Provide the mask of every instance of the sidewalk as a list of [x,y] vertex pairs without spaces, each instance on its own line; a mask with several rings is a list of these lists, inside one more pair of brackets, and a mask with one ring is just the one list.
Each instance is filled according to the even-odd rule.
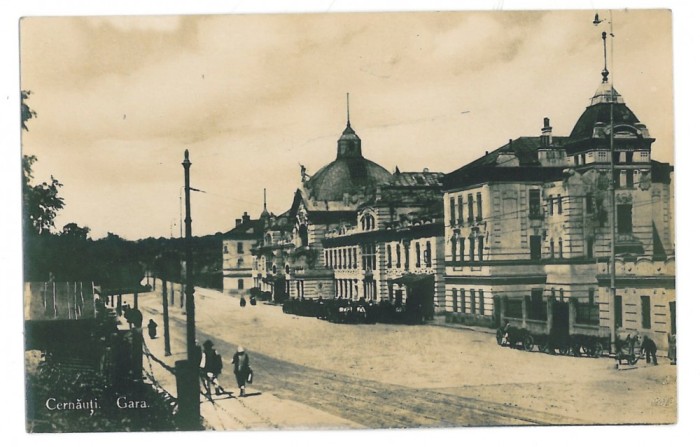
[[478,326],[469,326],[464,324],[454,323],[447,323],[445,315],[439,315],[434,317],[434,319],[426,322],[426,325],[437,326],[442,327],[446,327],[454,329],[466,330],[475,332],[479,332],[487,334],[496,334],[496,329],[486,327]]
[[[231,395],[212,395],[211,400],[200,393],[200,411],[206,430],[257,430],[300,429],[337,429],[364,428],[359,424],[293,401],[281,399],[270,393],[262,393],[253,386],[246,386],[246,397],[240,398],[235,384],[224,379],[220,381],[225,390],[235,393]],[[160,330],[157,339],[151,339],[144,333],[144,368],[149,379],[173,396],[177,395],[176,382],[174,374],[175,362],[186,358],[186,350],[182,338],[171,335],[171,356],[164,356],[164,343]],[[145,321],[156,316],[143,309]]]

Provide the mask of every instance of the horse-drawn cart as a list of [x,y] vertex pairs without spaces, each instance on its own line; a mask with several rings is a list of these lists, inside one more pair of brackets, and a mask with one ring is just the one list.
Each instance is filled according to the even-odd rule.
[[610,342],[609,329],[604,327],[574,324],[571,328],[564,326],[554,326],[549,328],[546,321],[524,319],[516,321],[508,322],[503,326],[497,329],[496,337],[498,344],[502,346],[519,347],[527,351],[532,351],[536,345],[540,352],[544,352],[552,354],[580,356],[584,354],[590,357],[598,357],[610,349]]

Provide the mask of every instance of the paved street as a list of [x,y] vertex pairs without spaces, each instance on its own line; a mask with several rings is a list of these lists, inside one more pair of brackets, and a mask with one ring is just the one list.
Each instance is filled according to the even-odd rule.
[[[237,405],[258,406],[256,423],[222,424],[227,428],[278,428],[298,426],[329,427],[389,427],[620,423],[638,422],[671,423],[675,421],[675,369],[664,357],[658,367],[641,366],[627,370],[615,370],[613,360],[551,356],[498,347],[492,334],[437,326],[337,325],[315,319],[283,314],[281,307],[262,304],[241,308],[236,300],[215,291],[198,289],[196,298],[197,336],[200,342],[210,338],[224,359],[225,369],[220,379],[226,389],[235,389],[234,379],[228,364],[238,344],[243,344],[249,351],[255,375],[252,391],[263,394],[238,400]],[[171,334],[174,358],[184,354],[184,314],[178,305],[170,308]],[[160,292],[141,295],[139,302],[146,323],[150,317],[157,320],[162,337],[162,304]],[[163,358],[163,339],[148,340],[149,348],[156,357]],[[297,420],[290,419],[289,412],[294,412]]]

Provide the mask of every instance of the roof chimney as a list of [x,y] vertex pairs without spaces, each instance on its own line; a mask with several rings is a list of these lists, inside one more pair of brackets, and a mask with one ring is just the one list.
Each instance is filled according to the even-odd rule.
[[250,221],[250,217],[246,210],[242,216],[242,221],[245,222],[246,222]]
[[239,219],[235,219],[235,226],[237,227],[242,223],[242,219],[238,218]]
[[540,144],[541,147],[547,147],[551,146],[552,142],[552,129],[549,118],[545,116],[544,121],[544,125],[541,131],[542,131],[541,135]]

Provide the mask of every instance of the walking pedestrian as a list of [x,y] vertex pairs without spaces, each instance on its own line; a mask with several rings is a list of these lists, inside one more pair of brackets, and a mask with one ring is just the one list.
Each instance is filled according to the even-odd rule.
[[131,323],[132,321],[134,327],[137,328],[141,328],[142,326],[143,319],[143,315],[139,309],[137,308],[130,308],[131,316]]
[[236,353],[234,355],[232,361],[234,374],[236,378],[238,386],[240,390],[240,396],[245,398],[245,386],[251,372],[249,357],[243,346],[239,346]]
[[677,361],[676,335],[675,333],[673,334],[668,334],[668,343],[669,345],[668,356],[671,362],[671,365],[676,365]]
[[657,359],[656,355],[657,347],[655,343],[652,339],[647,336],[644,336],[643,340],[640,347],[642,353],[645,353],[646,357],[646,363],[649,364],[653,358],[653,365],[657,365]]
[[220,355],[213,347],[213,342],[206,340],[203,345],[202,359],[199,367],[204,371],[205,387],[205,393],[208,398],[211,394],[211,385],[214,384],[216,395],[219,395],[225,391],[219,383],[217,378],[222,370],[222,360]]
[[246,301],[244,297],[241,297],[240,300],[240,307],[245,307],[246,305]]
[[149,320],[148,326],[147,324],[149,336],[152,340],[153,339],[157,338],[157,331],[156,329],[158,325],[157,324],[153,319],[149,319]]

